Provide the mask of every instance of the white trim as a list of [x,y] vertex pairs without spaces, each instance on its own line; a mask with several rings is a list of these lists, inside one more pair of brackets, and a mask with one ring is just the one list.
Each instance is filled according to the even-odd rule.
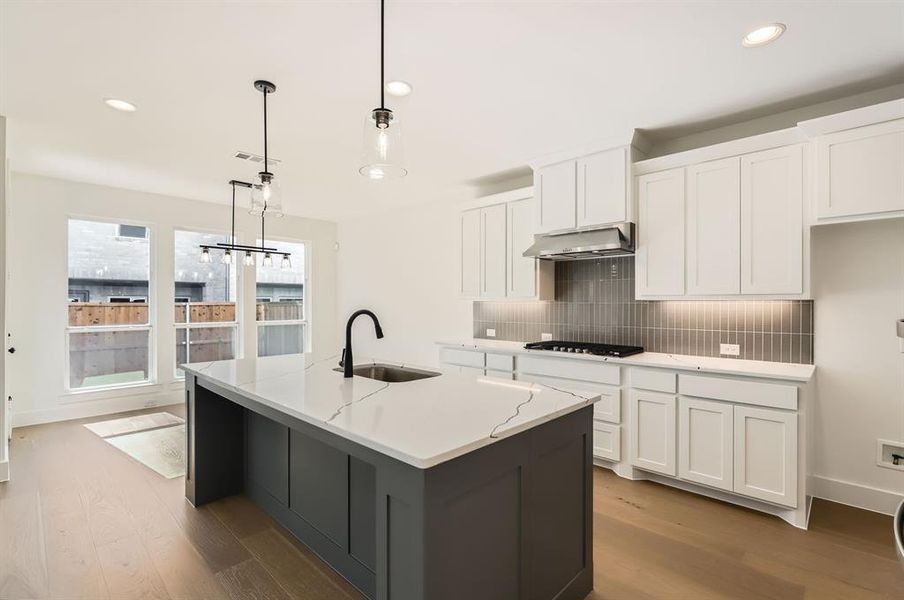
[[571,160],[595,153],[622,147],[634,146],[643,153],[647,154],[650,147],[645,137],[634,128],[630,128],[621,134],[572,147],[567,149],[547,154],[527,161],[527,163],[533,170],[554,164]]
[[874,487],[817,475],[810,475],[808,488],[813,496],[846,505],[888,515],[893,515],[897,507],[904,499],[904,493]]
[[71,404],[45,409],[13,414],[13,428],[55,422],[97,416],[161,406],[167,406],[181,403],[184,395],[178,391],[170,392],[128,396],[99,400],[88,403]]
[[535,195],[533,185],[512,190],[490,195],[464,201],[460,205],[461,210],[467,210],[512,202],[531,198]]
[[826,116],[798,122],[798,126],[808,137],[813,137],[839,131],[856,128],[872,124],[904,118],[904,98],[894,100]]
[[633,166],[635,176],[644,174],[653,173],[694,164],[786,146],[809,141],[801,129],[793,127],[759,135],[743,138],[636,162]]
[[4,482],[10,480],[10,476],[9,461],[5,460],[0,463],[0,482]]

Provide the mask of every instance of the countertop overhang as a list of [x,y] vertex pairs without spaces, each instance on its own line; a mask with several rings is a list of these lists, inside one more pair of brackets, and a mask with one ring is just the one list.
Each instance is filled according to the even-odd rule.
[[[387,383],[358,376],[346,380],[341,372],[334,371],[339,357],[315,358],[305,354],[186,364],[181,367],[203,381],[207,381],[322,429],[421,469],[429,468],[590,405],[600,397],[584,397],[540,384],[455,373],[439,368],[406,365],[441,372],[437,377],[399,383]],[[375,362],[403,366],[395,360],[356,360],[356,366]]]
[[458,340],[442,340],[437,342],[437,346],[487,352],[496,352],[510,354],[530,354],[556,358],[614,363],[627,366],[661,368],[690,371],[720,373],[730,375],[792,381],[805,383],[811,380],[816,370],[815,365],[697,356],[648,352],[622,358],[577,354],[559,353],[546,350],[527,350],[522,342],[503,341],[473,338]]

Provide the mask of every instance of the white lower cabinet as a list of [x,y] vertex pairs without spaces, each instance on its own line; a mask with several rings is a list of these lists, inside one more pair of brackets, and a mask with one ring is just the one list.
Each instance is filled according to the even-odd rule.
[[621,426],[594,420],[593,423],[593,457],[598,458],[615,461],[619,461],[621,457],[621,438],[620,436]]
[[743,406],[734,406],[734,492],[789,507],[797,507],[798,415],[792,412]]
[[679,451],[678,476],[682,479],[729,491],[733,491],[733,412],[734,408],[731,404],[694,398],[680,397],[678,405],[678,447]]
[[630,462],[636,467],[672,476],[676,475],[676,396],[668,394],[633,389],[630,400]]

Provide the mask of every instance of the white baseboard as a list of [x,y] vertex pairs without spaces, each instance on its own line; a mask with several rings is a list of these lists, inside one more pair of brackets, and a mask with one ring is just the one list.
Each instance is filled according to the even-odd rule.
[[878,488],[816,475],[811,475],[809,479],[809,492],[815,497],[871,511],[889,515],[893,515],[897,507],[904,499],[904,493],[900,493]]
[[9,461],[2,461],[0,464],[0,482],[4,482],[9,480]]
[[68,404],[46,409],[16,413],[12,415],[12,428],[111,414],[115,413],[180,403],[184,401],[184,395],[178,391],[173,391],[147,395],[129,396]]

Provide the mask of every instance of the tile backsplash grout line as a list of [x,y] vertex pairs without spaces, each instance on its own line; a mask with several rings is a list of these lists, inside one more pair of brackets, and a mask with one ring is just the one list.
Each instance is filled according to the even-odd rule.
[[633,258],[605,259],[555,264],[556,297],[554,301],[539,302],[474,301],[473,336],[486,339],[486,328],[496,329],[495,339],[514,341],[539,341],[541,333],[551,333],[555,339],[640,345],[649,351],[711,356],[719,356],[719,343],[732,343],[741,345],[739,358],[813,364],[814,306],[811,300],[740,300],[640,301],[635,299]]

